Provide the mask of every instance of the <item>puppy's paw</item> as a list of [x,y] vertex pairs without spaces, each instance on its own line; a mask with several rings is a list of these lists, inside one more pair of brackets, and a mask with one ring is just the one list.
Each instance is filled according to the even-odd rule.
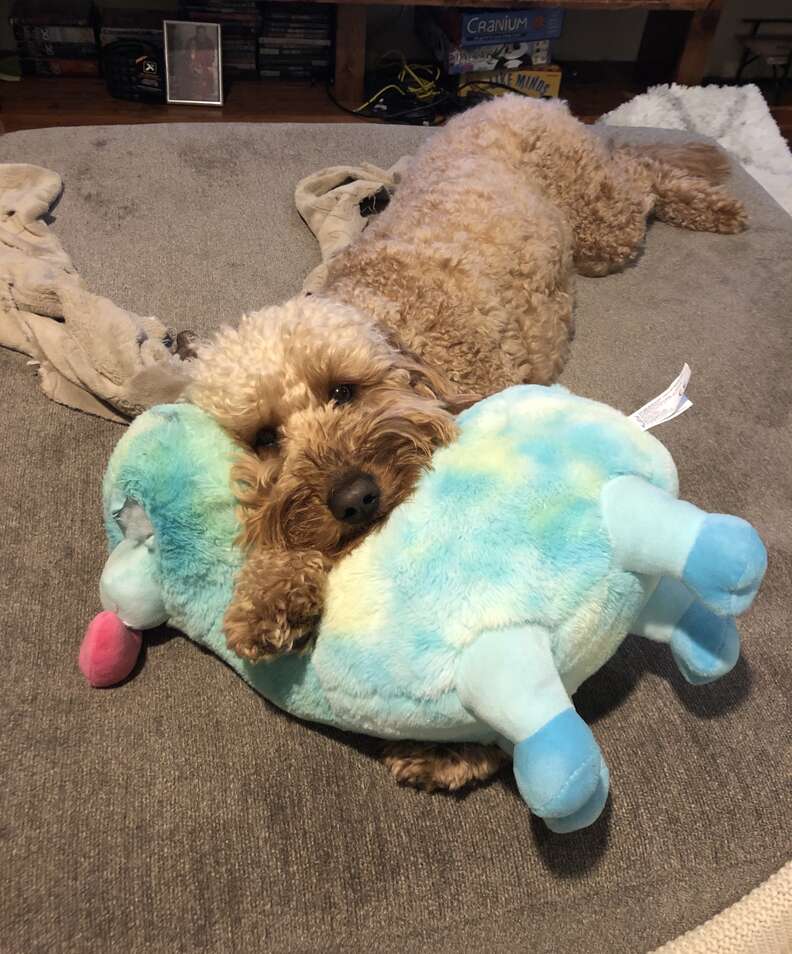
[[251,603],[236,603],[229,607],[225,619],[225,631],[228,648],[243,659],[254,663],[291,652],[304,650],[312,641],[317,621],[312,619],[290,620],[282,609],[276,611],[271,615],[264,615]]
[[224,627],[228,648],[245,660],[256,662],[286,653],[306,650],[312,642],[323,607],[327,564],[322,556],[313,552],[263,551],[251,554],[239,577],[233,598],[224,618]]
[[508,756],[499,748],[491,745],[467,744],[450,745],[412,742],[391,742],[383,747],[383,760],[390,773],[400,784],[410,786],[430,792],[441,790],[454,792],[473,784],[484,782],[498,772],[508,761]]

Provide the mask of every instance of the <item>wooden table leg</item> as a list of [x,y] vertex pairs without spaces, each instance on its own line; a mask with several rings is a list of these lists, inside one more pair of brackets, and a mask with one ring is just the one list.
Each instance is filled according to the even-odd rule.
[[699,85],[704,77],[712,44],[718,24],[722,7],[722,0],[712,0],[707,9],[694,14],[690,22],[685,43],[675,73],[675,82],[686,85]]
[[344,3],[337,6],[335,84],[334,95],[345,108],[353,109],[360,106],[364,101],[364,88],[366,45],[366,19],[367,9],[365,5],[349,4]]

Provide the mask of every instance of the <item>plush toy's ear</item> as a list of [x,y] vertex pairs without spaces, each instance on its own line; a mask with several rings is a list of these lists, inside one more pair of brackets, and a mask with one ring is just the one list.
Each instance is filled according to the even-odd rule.
[[419,394],[426,397],[434,397],[443,404],[444,408],[452,414],[457,414],[470,407],[482,399],[482,395],[462,391],[454,385],[442,371],[430,365],[414,352],[409,349],[393,334],[389,334],[387,338],[398,354],[397,365],[410,373],[410,386]]

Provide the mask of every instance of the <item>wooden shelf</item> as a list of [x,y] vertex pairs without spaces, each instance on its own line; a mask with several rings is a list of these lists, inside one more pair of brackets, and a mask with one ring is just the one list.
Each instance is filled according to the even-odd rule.
[[[57,126],[184,122],[365,122],[341,110],[331,101],[324,87],[283,81],[238,81],[229,92],[226,104],[221,108],[137,104],[113,99],[100,79],[50,79],[29,77],[18,83],[0,83],[0,122],[6,131]],[[592,122],[645,89],[634,78],[634,63],[566,63],[560,95],[569,102],[572,113],[585,122]],[[790,91],[781,105],[770,108],[786,139],[792,140],[792,95]]]
[[[534,7],[561,6],[565,9],[592,10],[613,10],[636,9],[663,11],[705,11],[712,5],[714,0],[532,0],[527,6]],[[464,0],[463,6],[478,9],[502,9],[521,6],[520,0]],[[409,0],[409,6],[448,6],[448,0]],[[359,4],[362,0],[310,0],[310,2],[331,3],[337,6],[354,5]],[[393,5],[393,0],[364,0],[367,6]]]
[[[365,121],[342,110],[332,102],[324,86],[284,81],[236,81],[229,90],[223,107],[156,105],[127,102],[112,98],[101,79],[68,78],[60,79],[25,77],[20,83],[0,83],[0,120],[6,132],[24,129],[58,126],[184,122],[359,122]],[[561,96],[568,100],[572,111],[583,120],[592,122],[604,113],[626,101],[642,89],[632,81],[633,64],[566,64]]]
[[[0,121],[8,131],[44,125],[70,125],[104,122],[247,121],[352,121],[357,120],[333,104],[323,88],[277,83],[277,95],[268,98],[265,84],[240,82],[229,92],[226,105],[220,109],[196,107],[151,106],[117,103],[105,92],[100,80],[93,80],[93,87],[72,79],[73,90],[55,93],[48,88],[53,81],[29,79],[22,83],[21,95],[6,94],[0,112]],[[645,29],[641,52],[656,57],[655,26],[672,18],[674,27],[670,35],[676,44],[668,78],[693,86],[701,81],[716,28],[723,0],[533,0],[543,6],[560,4],[564,8],[598,10],[646,9],[653,29]],[[334,86],[335,98],[348,110],[360,104],[364,97],[368,6],[393,2],[389,0],[328,0],[338,7],[337,16]],[[517,0],[469,0],[468,4],[483,9],[514,5]],[[449,0],[407,0],[410,6],[444,6]],[[61,119],[53,121],[54,113]]]
[[0,83],[0,121],[5,131],[56,126],[190,122],[357,122],[364,121],[343,111],[331,101],[324,86],[282,81],[251,80],[234,82],[227,91],[226,103],[221,107],[144,104],[118,100],[111,97],[102,79],[25,77],[18,83]]

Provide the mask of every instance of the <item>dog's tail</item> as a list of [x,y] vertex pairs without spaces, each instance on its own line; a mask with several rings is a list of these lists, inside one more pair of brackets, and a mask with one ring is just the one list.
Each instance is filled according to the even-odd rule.
[[730,163],[723,150],[712,144],[698,142],[680,143],[682,144],[662,143],[617,147],[617,149],[638,158],[643,157],[671,167],[695,178],[704,179],[712,185],[718,185],[725,181],[730,172]]
[[652,191],[655,197],[655,214],[657,218],[683,228],[729,234],[742,231],[747,226],[747,214],[741,202],[718,187],[730,173],[730,163],[725,153],[716,146],[704,143],[691,142],[680,144],[655,144],[616,146],[615,152],[636,161],[650,175]]

